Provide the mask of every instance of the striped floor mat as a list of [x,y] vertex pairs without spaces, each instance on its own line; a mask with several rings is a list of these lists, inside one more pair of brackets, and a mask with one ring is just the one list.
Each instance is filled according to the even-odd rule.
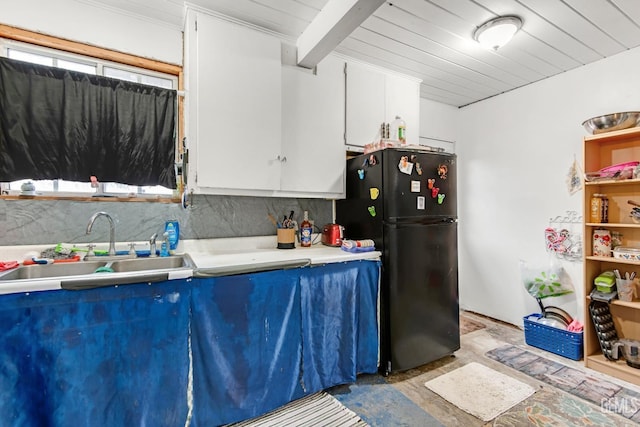
[[296,427],[365,427],[369,425],[352,411],[345,407],[336,399],[332,396],[324,392],[320,392],[294,401],[278,409],[259,417],[237,423],[228,425],[227,427],[273,427],[277,426]]

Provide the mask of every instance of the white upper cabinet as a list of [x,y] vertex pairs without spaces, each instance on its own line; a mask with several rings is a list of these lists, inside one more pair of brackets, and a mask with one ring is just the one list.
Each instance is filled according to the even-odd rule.
[[320,62],[314,71],[292,66],[283,66],[282,73],[283,140],[282,151],[287,158],[282,167],[282,191],[325,193],[327,197],[335,196],[342,197],[344,190],[344,178],[345,160],[344,137],[345,92],[344,85],[344,62],[330,55]]
[[195,164],[195,175],[191,173],[190,181],[195,180],[195,186],[202,192],[212,192],[207,189],[258,190],[276,190],[280,189],[281,147],[281,76],[280,41],[276,38],[260,32],[201,13],[188,12],[189,73],[187,95],[189,99],[189,146],[193,149],[191,162]]
[[348,62],[346,68],[346,145],[361,147],[374,141],[381,123],[385,122],[385,75],[361,64]]
[[406,123],[406,136],[407,144],[417,145],[419,143],[420,111],[420,82],[416,80],[396,75],[387,75],[385,78],[385,104],[386,108],[385,121],[390,123],[394,120],[396,116],[400,116]]
[[283,47],[280,38],[199,12],[188,10],[185,37],[186,88],[188,109],[187,129],[190,164],[187,185],[199,193],[240,195],[338,198],[344,196],[344,61],[326,57],[313,71],[282,63]]
[[353,62],[347,62],[346,75],[346,146],[361,147],[374,141],[382,123],[392,123],[396,116],[400,116],[406,123],[407,144],[418,144],[420,119],[419,111],[420,103],[419,80],[383,71],[364,64]]
[[331,53],[312,70],[295,66],[295,49],[276,36],[196,10],[188,8],[185,31],[185,57],[186,129],[189,164],[187,171],[187,188],[202,194],[338,198],[344,197],[345,141],[347,145],[362,146],[373,141],[381,122],[392,122],[397,114],[406,121],[408,143],[417,144],[419,121],[419,81],[357,63],[349,63],[345,71],[345,61]]

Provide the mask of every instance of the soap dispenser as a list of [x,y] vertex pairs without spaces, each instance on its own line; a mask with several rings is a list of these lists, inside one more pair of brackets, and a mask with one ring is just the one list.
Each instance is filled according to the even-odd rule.
[[170,255],[169,250],[169,236],[168,232],[164,232],[166,233],[163,233],[163,239],[161,245],[160,252],[160,256],[163,257],[167,257]]

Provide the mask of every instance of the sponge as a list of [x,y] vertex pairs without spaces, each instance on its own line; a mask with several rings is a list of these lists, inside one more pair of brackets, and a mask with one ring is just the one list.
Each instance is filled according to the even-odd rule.
[[112,267],[111,268],[112,262],[110,262],[105,265],[97,268],[94,272],[95,273],[113,273],[114,271]]

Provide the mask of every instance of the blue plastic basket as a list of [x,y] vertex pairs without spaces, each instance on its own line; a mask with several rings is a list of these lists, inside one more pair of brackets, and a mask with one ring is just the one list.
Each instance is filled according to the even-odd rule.
[[583,332],[572,332],[539,323],[534,320],[529,320],[529,317],[539,319],[542,314],[535,313],[524,317],[524,322],[525,342],[529,345],[548,351],[573,360],[580,360],[583,355]]

